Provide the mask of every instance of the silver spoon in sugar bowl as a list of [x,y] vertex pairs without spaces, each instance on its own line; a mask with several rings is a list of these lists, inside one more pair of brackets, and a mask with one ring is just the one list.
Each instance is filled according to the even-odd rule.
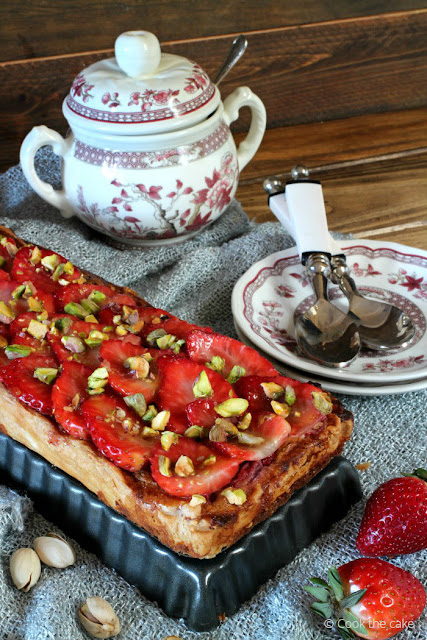
[[214,79],[214,84],[218,85],[241,58],[245,51],[248,43],[246,37],[241,34],[234,39],[232,43],[231,48],[222,66],[221,66]]

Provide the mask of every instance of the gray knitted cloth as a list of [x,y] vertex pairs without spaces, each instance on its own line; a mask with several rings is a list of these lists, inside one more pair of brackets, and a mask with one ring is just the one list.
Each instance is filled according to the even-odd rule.
[[[354,507],[348,516],[320,538],[260,589],[257,595],[215,631],[204,633],[189,632],[182,623],[168,617],[113,571],[104,567],[97,558],[75,544],[77,563],[64,571],[43,567],[41,579],[28,594],[20,592],[12,585],[8,567],[10,554],[19,547],[31,546],[35,537],[59,528],[38,515],[27,497],[0,485],[0,640],[84,640],[88,637],[78,624],[76,611],[86,597],[94,595],[105,597],[111,603],[122,623],[121,640],[159,640],[168,635],[178,635],[186,640],[319,640],[338,637],[309,611],[310,597],[301,589],[310,575],[325,576],[327,567],[341,564],[358,557],[355,541],[364,507],[363,502]],[[78,265],[121,285],[129,285],[155,305],[163,307],[180,316],[234,336],[230,299],[233,284],[254,262],[293,243],[277,223],[257,225],[250,222],[237,202],[233,202],[226,213],[212,226],[185,244],[147,250],[117,248],[74,218],[64,222],[57,212],[38,198],[26,183],[18,166],[0,176],[1,223],[9,226],[20,236],[61,252]],[[397,396],[343,397],[343,403],[356,415],[355,433],[344,454],[355,464],[370,461],[371,467],[360,474],[365,496],[369,496],[378,484],[400,473],[427,464],[427,436],[426,391]],[[396,558],[394,564],[409,570],[427,586],[426,551]],[[43,178],[58,183],[59,167],[56,158],[46,151],[38,155],[39,172]],[[427,636],[427,617],[425,612],[413,629],[399,634],[402,640],[425,640]]]

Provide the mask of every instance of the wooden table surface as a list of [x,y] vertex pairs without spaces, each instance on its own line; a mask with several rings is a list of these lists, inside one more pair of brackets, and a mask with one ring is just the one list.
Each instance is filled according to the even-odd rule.
[[[268,130],[255,157],[242,173],[236,196],[249,216],[259,222],[275,219],[267,204],[267,199],[262,187],[263,180],[270,175],[278,175],[285,179],[295,164],[302,163],[310,168],[312,177],[321,180],[323,187],[330,230],[351,233],[356,237],[391,241],[427,250],[427,109],[419,109],[363,115],[340,120],[282,127]],[[237,134],[237,141],[244,136]]]

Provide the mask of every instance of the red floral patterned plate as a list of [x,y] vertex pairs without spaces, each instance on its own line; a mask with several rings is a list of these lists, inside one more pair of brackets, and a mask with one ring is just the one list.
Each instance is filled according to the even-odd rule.
[[257,350],[271,361],[273,365],[281,374],[302,382],[311,382],[321,385],[323,389],[335,393],[348,395],[367,396],[390,395],[422,390],[427,388],[427,377],[412,381],[398,382],[393,382],[389,384],[382,384],[376,383],[366,384],[359,382],[355,383],[346,381],[342,381],[331,380],[326,377],[318,376],[312,373],[306,373],[285,365],[259,349],[255,346],[243,332],[235,321],[235,327],[239,340],[245,344]]
[[[233,315],[239,327],[255,346],[274,358],[292,367],[331,379],[382,385],[427,377],[427,252],[393,243],[361,240],[348,240],[338,242],[347,257],[347,263],[360,291],[367,296],[391,303],[404,310],[411,318],[416,328],[416,334],[410,346],[406,348],[379,352],[364,350],[356,360],[344,369],[326,369],[302,356],[298,351],[294,336],[294,312],[302,313],[315,302],[310,283],[301,264],[295,247],[271,255],[253,265],[236,283],[232,296]],[[346,299],[338,286],[330,285],[330,300],[345,311],[348,307]]]

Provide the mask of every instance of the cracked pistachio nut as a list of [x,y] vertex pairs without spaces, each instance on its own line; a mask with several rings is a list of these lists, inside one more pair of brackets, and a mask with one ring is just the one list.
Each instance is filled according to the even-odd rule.
[[195,398],[205,398],[210,396],[213,394],[213,390],[207,374],[205,370],[202,370],[200,374],[196,379],[193,385],[193,394]]
[[246,493],[241,489],[234,489],[230,487],[224,489],[221,493],[227,500],[230,504],[237,505],[241,505],[247,500]]
[[101,597],[96,596],[87,598],[86,602],[79,608],[79,619],[86,632],[96,638],[110,638],[116,636],[120,631],[120,623],[118,618],[110,604]]
[[331,413],[333,408],[331,399],[329,395],[320,391],[318,392],[312,392],[311,394],[313,399],[313,403],[316,408],[324,415]]
[[234,416],[239,416],[243,414],[247,409],[249,405],[248,400],[241,398],[231,398],[214,407],[216,413],[226,418]]
[[285,389],[280,385],[273,382],[266,382],[268,383],[263,382],[261,385],[267,397],[272,400],[276,400],[284,393]]
[[11,577],[16,587],[24,592],[28,592],[37,582],[41,573],[41,565],[40,560],[36,552],[30,548],[20,548],[13,553],[10,559],[10,571]]
[[35,551],[42,562],[48,566],[61,569],[70,566],[76,562],[76,555],[71,545],[58,535],[54,533],[48,533],[46,536],[42,536],[35,539],[34,544]]

